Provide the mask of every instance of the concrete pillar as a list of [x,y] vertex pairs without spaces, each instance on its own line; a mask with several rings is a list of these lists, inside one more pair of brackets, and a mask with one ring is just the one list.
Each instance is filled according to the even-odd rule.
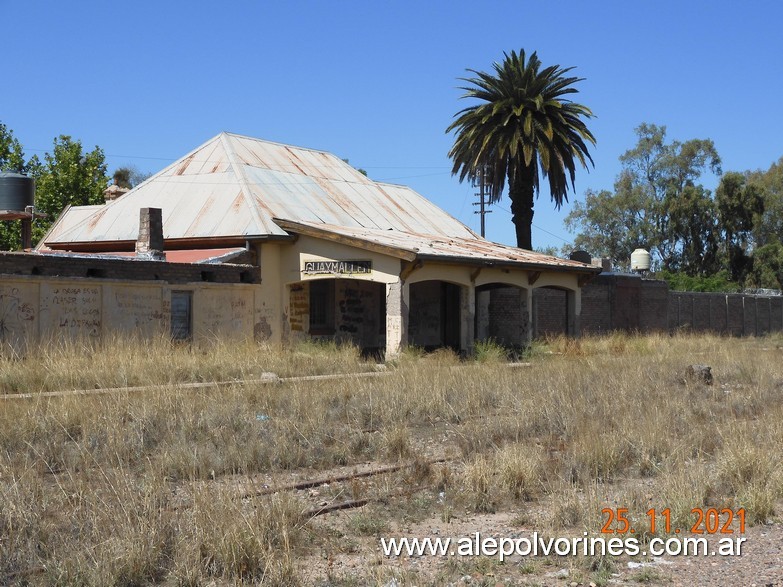
[[479,290],[474,293],[475,301],[475,339],[479,341],[486,341],[490,336],[490,328],[489,308],[490,302],[490,290]]
[[400,280],[386,285],[386,346],[385,359],[389,360],[399,355],[403,348],[407,345],[408,339],[409,297],[410,290],[409,286]]
[[258,331],[256,337],[260,340],[266,340],[276,343],[283,342],[286,338],[288,316],[289,294],[287,285],[282,281],[281,254],[281,246],[274,243],[263,243],[257,250],[257,257],[261,271],[261,285],[256,291],[256,327]]
[[474,330],[476,306],[475,286],[472,285],[460,287],[460,350],[465,353],[469,354],[473,351],[475,336]]
[[576,291],[567,290],[566,304],[567,308],[567,336],[577,337],[580,335],[581,298],[581,293],[580,289],[574,290]]

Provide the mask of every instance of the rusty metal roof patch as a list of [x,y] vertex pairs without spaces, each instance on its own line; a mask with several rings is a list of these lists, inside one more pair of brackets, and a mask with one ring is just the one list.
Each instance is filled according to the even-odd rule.
[[462,263],[479,262],[483,264],[512,265],[553,268],[591,273],[601,272],[599,268],[575,261],[555,257],[536,252],[492,242],[479,237],[469,238],[445,239],[438,235],[415,233],[392,230],[367,229],[297,221],[285,219],[275,219],[276,223],[292,233],[304,234],[328,240],[346,240],[358,246],[362,246],[411,261],[420,258]]
[[68,244],[135,240],[138,230],[138,209],[145,207],[160,207],[163,211],[164,239],[180,239],[228,237],[282,236],[286,233],[271,220],[278,217],[360,228],[422,232],[448,237],[474,237],[475,233],[460,222],[409,188],[372,181],[334,155],[315,150],[284,145],[228,133],[221,133],[150,178],[129,192],[102,206],[72,207],[57,221],[41,247],[62,248]]

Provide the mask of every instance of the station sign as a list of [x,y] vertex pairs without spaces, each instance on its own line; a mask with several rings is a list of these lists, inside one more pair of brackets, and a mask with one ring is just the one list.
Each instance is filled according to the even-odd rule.
[[372,261],[368,260],[320,260],[316,261],[304,261],[303,273],[308,275],[327,274],[345,275],[368,274],[372,273]]

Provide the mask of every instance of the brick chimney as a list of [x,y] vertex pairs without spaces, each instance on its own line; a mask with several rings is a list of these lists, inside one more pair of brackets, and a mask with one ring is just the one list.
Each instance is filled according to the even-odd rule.
[[140,208],[140,214],[139,231],[135,249],[137,257],[152,260],[165,260],[162,220],[162,209],[156,208]]
[[121,187],[115,183],[105,189],[103,193],[105,201],[107,203],[116,199],[121,196],[130,191],[129,189]]

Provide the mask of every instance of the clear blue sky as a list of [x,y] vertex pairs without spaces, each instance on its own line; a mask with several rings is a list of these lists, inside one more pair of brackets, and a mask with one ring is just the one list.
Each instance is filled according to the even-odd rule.
[[[466,1],[189,1],[77,2],[0,0],[4,79],[0,87],[0,120],[12,129],[30,155],[50,150],[54,136],[65,133],[106,151],[110,172],[127,163],[152,173],[223,130],[276,141],[330,151],[367,170],[371,178],[409,185],[476,230],[473,189],[452,178],[447,154],[453,139],[443,132],[463,103],[457,80],[467,68],[487,70],[510,49],[536,50],[544,63],[576,67],[575,74],[583,77],[576,100],[590,107],[597,116],[590,124],[599,144],[594,150],[595,169],[578,174],[574,199],[581,200],[586,189],[610,188],[619,170],[618,156],[634,144],[633,128],[643,121],[667,126],[670,139],[713,138],[726,170],[764,169],[783,155],[783,116],[779,105],[783,94],[783,3],[771,0],[745,3],[722,1],[591,2]],[[571,237],[562,225],[570,204],[556,212],[544,190],[537,201],[533,246],[560,245]],[[506,199],[488,217],[488,239],[515,243]]]

